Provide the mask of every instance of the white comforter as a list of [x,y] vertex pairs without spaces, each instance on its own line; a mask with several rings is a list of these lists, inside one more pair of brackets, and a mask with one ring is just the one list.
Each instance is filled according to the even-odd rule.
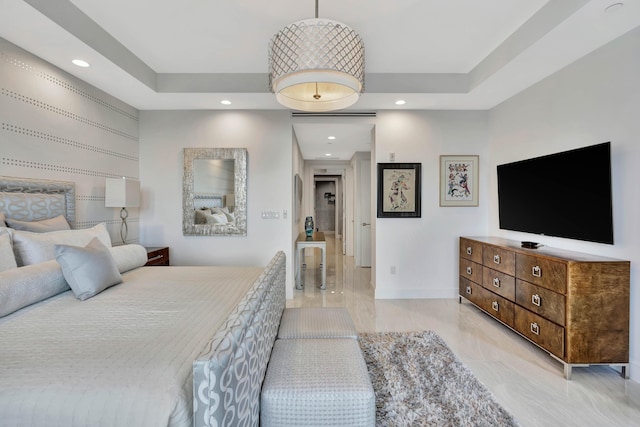
[[215,333],[226,317],[262,272],[262,268],[218,267],[144,267],[123,274],[124,282],[86,301],[77,301],[70,291],[0,319],[0,425],[5,426],[153,426],[186,426],[192,424],[192,362]]

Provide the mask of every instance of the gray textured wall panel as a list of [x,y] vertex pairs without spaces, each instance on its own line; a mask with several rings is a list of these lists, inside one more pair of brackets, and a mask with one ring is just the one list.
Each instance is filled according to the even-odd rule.
[[[119,234],[120,221],[118,209],[104,207],[105,178],[123,177],[139,179],[138,111],[130,106],[0,38],[0,175],[30,178],[40,178],[76,182],[76,228],[86,228],[101,222],[106,222],[114,244],[121,244]],[[129,211],[129,231],[127,243],[137,242],[139,238],[138,209],[133,207]]]

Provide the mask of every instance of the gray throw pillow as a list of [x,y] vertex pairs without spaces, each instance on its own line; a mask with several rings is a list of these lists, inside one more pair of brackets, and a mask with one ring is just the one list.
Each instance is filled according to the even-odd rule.
[[198,209],[200,210],[195,210],[195,224],[206,224],[206,215],[211,213],[212,212],[208,209],[204,210],[205,209]]
[[0,229],[0,272],[11,269],[17,268],[17,266],[11,243],[11,238],[9,234]]
[[67,221],[63,215],[60,215],[56,217],[48,219],[36,221],[23,221],[7,218],[5,220],[8,226],[16,230],[26,231],[40,233],[50,232],[55,231],[70,230],[70,227]]
[[106,289],[123,281],[109,249],[95,236],[85,247],[62,245],[55,245],[56,259],[60,265],[65,279],[78,299],[85,300],[94,296]]

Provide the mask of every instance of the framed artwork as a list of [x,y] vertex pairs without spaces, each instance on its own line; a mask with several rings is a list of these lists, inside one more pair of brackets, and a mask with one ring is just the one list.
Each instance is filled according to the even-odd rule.
[[440,155],[440,206],[449,207],[454,206],[478,206],[479,155]]
[[391,218],[395,217],[406,218],[421,218],[421,163],[378,163],[377,214],[377,218]]
[[295,174],[294,181],[294,220],[296,224],[300,221],[300,214],[302,210],[303,183],[301,178],[299,174]]

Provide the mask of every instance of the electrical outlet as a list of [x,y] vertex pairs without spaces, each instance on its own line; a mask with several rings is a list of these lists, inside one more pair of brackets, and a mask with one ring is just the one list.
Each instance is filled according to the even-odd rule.
[[287,219],[287,210],[285,210],[287,209],[283,210],[283,219]]
[[389,153],[389,160],[390,162],[394,162],[395,160],[395,153]]

